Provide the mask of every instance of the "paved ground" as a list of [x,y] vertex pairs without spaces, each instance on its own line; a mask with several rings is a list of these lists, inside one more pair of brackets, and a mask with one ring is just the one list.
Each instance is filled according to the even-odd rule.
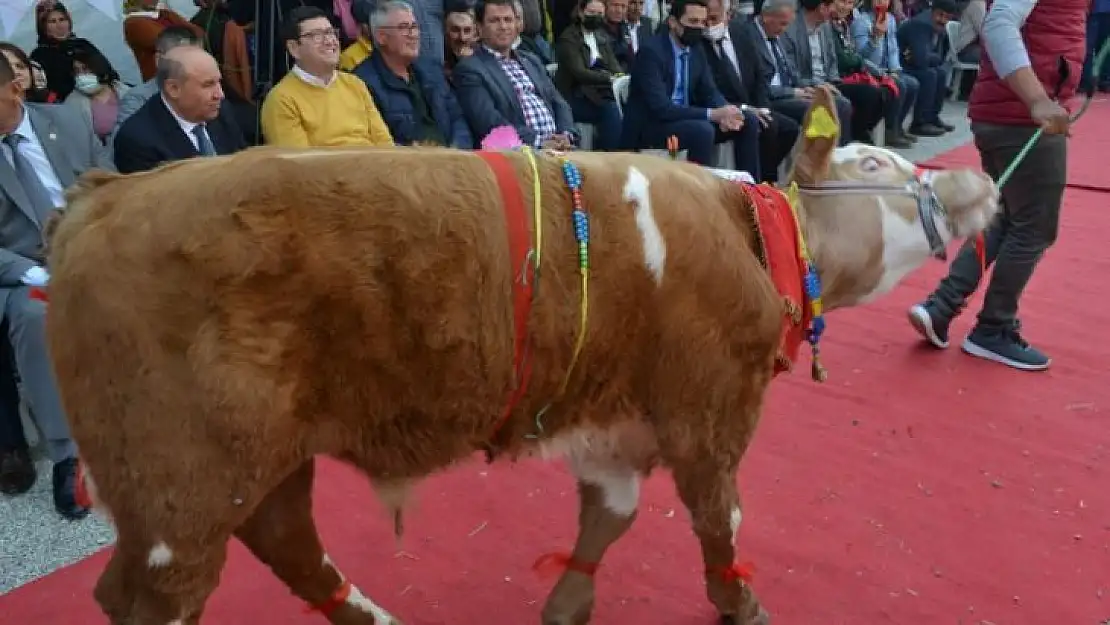
[[[77,523],[63,521],[53,511],[50,490],[50,467],[48,462],[39,462],[39,480],[32,492],[17,498],[0,497],[0,594],[84,557],[109,544],[115,539],[111,526],[99,518],[92,517]],[[958,130],[940,138],[922,138],[913,149],[900,152],[915,162],[921,162],[967,143],[970,139],[964,103],[951,103],[946,106],[945,120],[956,126]]]

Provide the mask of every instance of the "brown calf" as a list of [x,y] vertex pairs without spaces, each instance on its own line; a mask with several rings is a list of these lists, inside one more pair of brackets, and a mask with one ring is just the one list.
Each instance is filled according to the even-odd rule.
[[[587,624],[595,596],[591,572],[635,518],[640,479],[659,464],[670,469],[704,553],[708,597],[728,624],[766,623],[766,615],[736,566],[735,539],[741,516],[734,473],[756,430],[784,324],[783,301],[760,262],[760,239],[746,189],[695,166],[631,154],[573,154],[583,179],[582,198],[590,217],[588,321],[580,357],[574,358],[582,295],[569,193],[559,158],[538,154],[539,224],[528,221],[530,235],[542,229],[540,273],[530,277],[524,354],[516,356],[514,306],[521,268],[506,243],[505,189],[478,154],[432,149],[349,149],[302,151],[259,149],[231,157],[189,160],[136,176],[89,175],[79,184],[52,242],[49,329],[57,377],[92,488],[118,529],[118,543],[95,594],[114,625],[195,625],[224,565],[228,538],[237,537],[303,600],[320,608],[335,625],[379,625],[398,622],[346,581],[324,554],[309,507],[314,455],[326,453],[362,469],[398,511],[408,485],[490,446],[507,456],[565,457],[578,480],[581,505],[579,539],[541,614],[545,625]],[[863,302],[891,286],[931,254],[919,219],[938,219],[944,242],[976,232],[996,209],[996,192],[989,180],[969,172],[940,173],[920,186],[911,165],[883,149],[852,146],[834,151],[836,137],[819,129],[806,134],[797,159],[796,177],[808,194],[800,220],[825,286],[825,309]],[[533,169],[525,154],[506,155],[528,216],[533,206]],[[887,196],[823,194],[831,179],[886,186]],[[531,365],[531,378],[501,423],[522,357]],[[919,212],[911,187],[944,205],[945,213]],[[836,115],[823,91],[810,115]]]

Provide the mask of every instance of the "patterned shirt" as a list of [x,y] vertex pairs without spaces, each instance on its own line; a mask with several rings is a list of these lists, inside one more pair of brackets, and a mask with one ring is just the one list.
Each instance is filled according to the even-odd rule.
[[509,79],[512,85],[522,109],[526,125],[537,135],[533,146],[538,148],[548,139],[558,131],[553,114],[541,97],[524,67],[515,55],[507,56],[488,48],[487,49],[496,58]]

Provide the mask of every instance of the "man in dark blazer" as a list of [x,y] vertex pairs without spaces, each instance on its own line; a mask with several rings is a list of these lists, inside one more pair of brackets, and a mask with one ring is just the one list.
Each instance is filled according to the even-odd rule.
[[704,0],[677,0],[672,5],[667,20],[668,32],[656,35],[645,41],[636,57],[631,74],[629,97],[624,109],[623,142],[628,149],[666,148],[669,136],[677,137],[680,150],[687,150],[687,160],[705,165],[711,165],[714,143],[734,141],[736,168],[749,172],[756,180],[761,178],[759,155],[759,130],[761,123],[756,111],[742,112],[739,107],[728,103],[715,84],[703,46],[708,11]]
[[199,156],[212,156],[229,154],[245,149],[247,144],[224,97],[218,65],[215,59],[200,47],[185,46],[169,50],[159,61],[156,78],[161,90],[120,126],[114,142],[116,167],[123,174],[153,169],[162,163]]
[[789,117],[771,109],[768,87],[771,78],[758,61],[759,54],[748,37],[743,36],[743,17],[728,22],[721,0],[708,0],[708,27],[703,45],[713,73],[714,82],[728,102],[746,109],[753,109],[760,118],[760,161],[763,181],[776,181],[778,166],[792,150],[799,132],[799,124]]
[[946,61],[948,56],[949,44],[945,31],[947,22],[954,18],[958,10],[953,0],[934,0],[929,10],[923,11],[898,26],[897,37],[903,71],[920,82],[910,132],[915,134],[934,135],[938,129],[947,132],[954,130],[953,126],[942,121],[940,117],[947,93],[949,70]]
[[46,453],[54,463],[52,481],[55,510],[64,517],[75,520],[87,516],[88,510],[78,504],[75,496],[77,460],[77,448],[71,436],[52,370],[45,329],[45,304],[31,296],[32,287],[46,287],[50,280],[43,243],[44,228],[54,211],[65,208],[64,192],[82,173],[95,168],[112,169],[105,150],[88,123],[79,116],[65,115],[61,108],[53,105],[36,105],[23,103],[23,90],[6,58],[0,55],[0,218],[0,315],[6,323],[15,363],[32,416],[43,436]]
[[604,29],[610,41],[613,52],[623,71],[630,71],[635,56],[641,44],[653,35],[651,20],[642,16],[643,8],[643,0],[609,0],[605,2]]
[[513,126],[523,142],[534,147],[546,146],[555,149],[571,149],[575,140],[573,115],[569,106],[557,90],[543,65],[533,55],[511,49],[518,33],[512,0],[488,0],[475,7],[481,41],[471,56],[461,59],[453,70],[452,77],[460,105],[474,135],[475,141],[479,143],[496,127]]
[[377,28],[372,34],[376,47],[371,55],[354,69],[353,73],[365,82],[396,145],[410,145],[416,142],[429,143],[463,149],[473,149],[475,143],[457,100],[447,82],[442,66],[435,62],[420,58],[420,36],[415,15],[409,7],[400,3],[382,2],[376,9],[371,20]]
[[[772,109],[781,113],[801,124],[811,103],[814,88],[803,84],[801,71],[789,57],[783,39],[787,28],[794,23],[796,16],[797,0],[766,0],[762,5],[758,14],[745,21],[740,33],[749,40],[751,46],[756,52],[764,76],[770,76],[767,87]],[[851,119],[852,109],[851,103],[842,96],[836,96],[835,103],[839,119],[843,122],[840,135],[840,145],[850,142],[851,134],[847,122]]]

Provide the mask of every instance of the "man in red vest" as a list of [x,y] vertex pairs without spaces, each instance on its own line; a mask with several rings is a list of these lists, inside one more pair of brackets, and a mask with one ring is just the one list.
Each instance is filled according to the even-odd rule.
[[[997,179],[1039,127],[1046,131],[1002,190],[1002,210],[986,234],[986,262],[995,266],[976,325],[961,346],[966,353],[1023,370],[1043,370],[1049,368],[1051,358],[1022,339],[1017,313],[1019,299],[1042,255],[1056,241],[1060,208],[1066,180],[1066,140],[1070,123],[1068,112],[1059,102],[1067,103],[1075,94],[1084,63],[1088,0],[995,0],[990,3],[982,31],[983,51],[979,73],[968,104],[972,130],[986,173]],[[909,320],[924,338],[940,349],[948,346],[949,325],[981,281],[980,264],[973,244],[965,245],[934,292],[924,302],[909,309]]]

